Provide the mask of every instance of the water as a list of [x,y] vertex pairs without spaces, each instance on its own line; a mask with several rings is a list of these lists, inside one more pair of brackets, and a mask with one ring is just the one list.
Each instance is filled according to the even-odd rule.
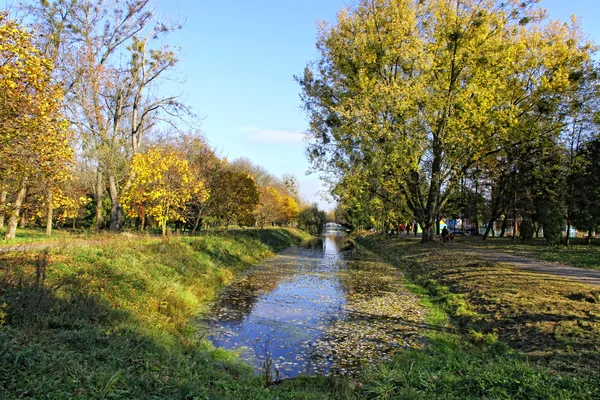
[[422,320],[422,311],[418,306],[417,298],[403,288],[401,275],[398,270],[380,262],[371,255],[349,249],[342,234],[333,232],[307,246],[290,248],[258,265],[220,293],[205,321],[208,326],[210,340],[217,346],[239,352],[242,359],[261,372],[267,359],[272,362],[280,377],[287,378],[303,374],[322,373],[352,374],[361,366],[389,358],[398,349],[419,346],[419,326]]

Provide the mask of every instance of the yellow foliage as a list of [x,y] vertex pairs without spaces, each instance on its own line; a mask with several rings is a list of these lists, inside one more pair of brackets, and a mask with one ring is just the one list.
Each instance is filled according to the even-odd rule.
[[123,205],[125,212],[134,217],[140,217],[144,222],[147,216],[153,217],[163,229],[163,234],[166,234],[166,227],[169,220],[176,220],[185,221],[183,210],[187,202],[194,197],[204,201],[209,197],[209,192],[202,180],[195,178],[186,159],[181,153],[169,148],[154,147],[142,154],[136,154],[132,161],[132,167],[135,178],[132,184],[125,193],[123,197]]
[[63,180],[68,176],[67,167],[73,156],[73,150],[69,144],[70,134],[68,126],[61,113],[62,101],[61,87],[52,80],[52,63],[42,56],[39,50],[33,45],[31,36],[16,22],[9,20],[6,13],[0,13],[0,163],[3,167],[0,171],[0,178],[11,178],[19,181],[39,176],[46,179]]

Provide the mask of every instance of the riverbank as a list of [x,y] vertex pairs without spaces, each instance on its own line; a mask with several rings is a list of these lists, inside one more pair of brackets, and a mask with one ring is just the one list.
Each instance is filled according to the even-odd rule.
[[535,398],[588,399],[599,398],[600,312],[597,295],[593,287],[552,276],[518,269],[507,265],[481,261],[474,256],[462,257],[450,246],[421,244],[415,241],[378,235],[357,237],[358,243],[404,271],[414,290],[420,293],[430,312],[428,323],[445,329],[430,329],[426,334],[430,342],[424,351],[408,351],[401,354],[392,362],[370,372],[364,380],[369,382],[365,389],[373,398],[454,398],[459,399],[496,398],[527,399]]
[[324,379],[297,380],[272,388],[266,387],[262,378],[251,373],[248,367],[238,362],[232,353],[216,349],[196,333],[190,322],[205,302],[213,298],[216,292],[239,272],[289,246],[310,238],[306,233],[295,229],[268,229],[217,233],[198,237],[174,237],[167,239],[141,239],[124,235],[107,243],[59,247],[43,251],[8,252],[0,256],[0,398],[128,398],[308,398],[323,398],[325,393],[338,393],[344,389]]

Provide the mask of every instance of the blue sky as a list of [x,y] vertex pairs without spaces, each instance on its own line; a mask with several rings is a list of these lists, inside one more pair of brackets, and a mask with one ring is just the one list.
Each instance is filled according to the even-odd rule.
[[173,35],[168,41],[182,46],[181,68],[186,79],[185,90],[189,102],[203,119],[202,128],[210,143],[231,160],[240,157],[247,157],[278,176],[284,173],[293,173],[298,177],[302,196],[309,201],[318,201],[323,208],[331,207],[317,195],[320,185],[317,175],[305,176],[309,166],[304,153],[302,134],[308,127],[307,119],[300,108],[299,87],[292,77],[301,73],[307,62],[317,58],[316,42],[316,23],[320,20],[334,21],[336,13],[348,2],[341,0],[272,1],[268,0],[243,1],[239,0],[207,1],[178,0],[159,3],[158,11],[184,17],[187,21],[183,30]]

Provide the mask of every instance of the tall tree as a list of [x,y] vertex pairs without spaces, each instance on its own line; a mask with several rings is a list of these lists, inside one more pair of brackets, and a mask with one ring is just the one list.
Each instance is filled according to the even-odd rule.
[[[361,0],[354,8],[340,12],[335,27],[322,26],[318,38],[319,60],[305,69],[304,75],[299,78],[304,106],[311,120],[309,156],[315,168],[333,176],[334,181],[355,173],[357,163],[363,165],[363,170],[375,171],[381,185],[393,182],[423,229],[423,241],[433,241],[435,221],[455,186],[471,167],[509,148],[531,141],[540,133],[527,127],[537,116],[534,111],[561,101],[572,87],[570,73],[580,70],[583,63],[589,59],[593,47],[582,41],[579,26],[545,22],[543,13],[533,5],[536,1],[508,0]],[[359,175],[354,181],[363,182]]]
[[82,1],[54,0],[27,7],[40,30],[40,40],[47,52],[55,57],[67,97],[69,119],[78,132],[83,155],[90,157],[96,168],[97,179],[94,189],[96,193],[96,221],[98,229],[101,222],[101,200],[106,187],[111,199],[110,230],[119,230],[122,223],[121,195],[135,180],[135,171],[129,167],[133,156],[140,151],[143,139],[151,127],[160,121],[171,123],[188,115],[189,111],[178,99],[177,95],[156,95],[158,86],[169,77],[177,62],[177,51],[161,44],[156,44],[166,34],[179,28],[179,24],[166,24],[156,20],[151,0],[120,0]]
[[[60,87],[52,80],[52,63],[34,46],[32,38],[20,25],[8,19],[6,13],[0,13],[0,179],[2,212],[9,214],[5,239],[14,238],[21,210],[30,185],[43,182],[64,180],[69,174],[68,165],[72,157],[69,133],[62,115],[62,93]],[[6,211],[7,197],[12,199],[12,207]]]

